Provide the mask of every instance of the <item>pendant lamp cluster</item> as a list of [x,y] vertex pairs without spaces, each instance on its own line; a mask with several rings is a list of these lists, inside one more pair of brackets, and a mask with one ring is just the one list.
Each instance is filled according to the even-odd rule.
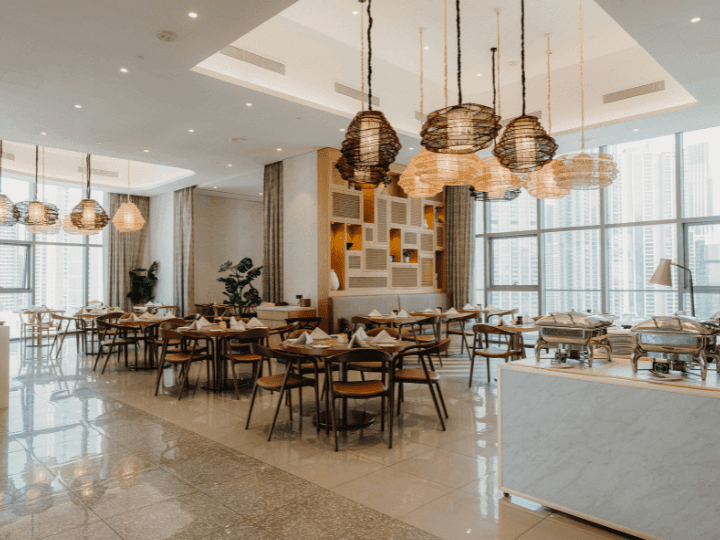
[[0,227],[11,227],[18,223],[20,218],[20,214],[16,206],[8,196],[2,193],[1,183],[2,177],[3,142],[4,141],[0,140]]
[[18,220],[20,224],[27,226],[29,231],[38,234],[43,233],[50,226],[55,225],[59,218],[59,213],[56,205],[49,203],[45,203],[37,198],[38,191],[39,165],[39,147],[36,145],[35,176],[35,199],[31,201],[24,201],[16,205],[19,215]]
[[[397,134],[387,120],[382,112],[372,110],[372,33],[373,20],[371,8],[372,0],[367,0],[368,26],[367,30],[368,46],[368,111],[364,110],[364,86],[361,94],[362,106],[361,112],[356,115],[347,129],[345,139],[342,145],[342,157],[336,166],[343,179],[357,186],[365,188],[373,188],[381,183],[387,183],[390,165],[394,162],[401,147]],[[360,0],[361,4],[366,0]]]

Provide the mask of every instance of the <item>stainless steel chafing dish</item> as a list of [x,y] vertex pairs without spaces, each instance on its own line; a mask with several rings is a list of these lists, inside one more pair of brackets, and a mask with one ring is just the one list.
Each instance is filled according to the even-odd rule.
[[578,351],[587,358],[588,364],[592,368],[595,348],[602,348],[607,351],[609,361],[613,350],[607,337],[607,328],[612,325],[613,318],[601,315],[588,314],[576,312],[553,313],[539,319],[536,323],[539,328],[539,337],[535,349],[536,362],[540,362],[540,351],[561,348]]
[[639,359],[652,353],[656,355],[668,355],[672,361],[673,369],[685,370],[686,364],[696,365],[700,367],[702,380],[706,379],[707,368],[710,359],[714,359],[720,373],[720,357],[717,346],[717,337],[720,333],[720,326],[716,322],[701,320],[693,317],[681,316],[657,316],[635,325],[631,331],[637,335],[637,342],[632,357],[633,372],[637,372]]

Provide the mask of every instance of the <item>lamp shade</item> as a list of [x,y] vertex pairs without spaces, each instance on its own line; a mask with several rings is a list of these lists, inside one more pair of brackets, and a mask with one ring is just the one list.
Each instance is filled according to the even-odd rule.
[[397,135],[386,119],[382,112],[369,110],[358,113],[348,127],[341,151],[344,159],[344,164],[338,163],[338,169],[345,180],[357,183],[372,183],[376,184],[383,182],[401,147]]
[[415,175],[422,181],[430,185],[431,189],[438,193],[446,186],[461,185],[470,185],[482,169],[481,160],[474,154],[440,154],[427,151],[422,151],[417,157]]
[[672,276],[671,267],[672,263],[670,259],[661,258],[659,263],[653,275],[650,280],[650,283],[665,286],[672,286]]
[[0,227],[11,227],[18,223],[20,218],[20,214],[15,205],[10,198],[0,193]]
[[539,169],[552,160],[558,147],[554,139],[545,132],[537,117],[524,115],[514,118],[506,128],[500,140],[493,151],[494,155],[503,166],[516,173],[529,173]]
[[422,139],[421,143],[425,149],[433,153],[452,154],[470,154],[486,148],[491,144],[501,129],[500,118],[492,108],[472,103],[466,103],[449,107],[430,113],[421,132]]
[[109,219],[106,212],[95,200],[87,198],[82,200],[75,206],[70,214],[70,218],[74,226],[81,231],[99,231],[109,223]]
[[496,193],[514,190],[517,190],[525,184],[524,175],[517,175],[512,172],[501,164],[496,158],[491,156],[480,160],[480,166],[477,171],[477,174],[472,181],[471,184],[477,192],[491,192]]
[[436,184],[432,184],[424,179],[418,172],[417,167],[418,162],[422,163],[431,153],[424,149],[417,156],[413,157],[406,169],[401,175],[398,184],[409,197],[416,198],[426,198],[434,196],[442,191],[442,187]]
[[118,209],[113,219],[114,226],[121,232],[135,232],[141,230],[145,224],[145,220],[136,205],[130,202],[124,202]]
[[552,161],[539,170],[529,174],[525,186],[529,194],[534,197],[540,199],[559,199],[564,197],[570,193],[571,189],[560,186],[557,180],[554,166],[556,161]]
[[591,153],[583,151],[579,153],[562,155],[555,159],[554,170],[559,187],[570,189],[580,189],[584,190],[595,189],[601,189],[608,186],[617,178],[618,169],[611,155],[604,153]]

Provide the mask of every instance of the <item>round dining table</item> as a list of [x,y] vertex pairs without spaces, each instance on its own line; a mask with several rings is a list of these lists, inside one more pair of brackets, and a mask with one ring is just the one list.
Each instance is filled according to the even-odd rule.
[[[330,337],[329,339],[315,340],[312,344],[295,345],[293,340],[286,340],[273,348],[294,354],[310,356],[320,360],[353,350],[362,350],[362,348],[352,347],[347,342],[343,343],[338,342],[337,337]],[[342,399],[341,420],[338,430],[343,431],[362,429],[373,424],[375,416],[365,411],[348,409],[347,399]],[[410,347],[415,346],[416,342],[393,340],[391,343],[371,345],[367,348],[382,350],[392,355],[396,354]],[[322,428],[326,428],[328,411],[317,411],[314,422]],[[340,373],[342,382],[347,381],[348,366],[344,362]],[[332,381],[329,362],[325,362],[325,376]],[[328,397],[326,393],[325,397],[327,410]]]
[[534,322],[527,324],[512,324],[492,325],[507,332],[511,332],[510,341],[510,345],[511,349],[516,350],[520,344],[520,339],[523,333],[530,333],[539,331],[539,327]]

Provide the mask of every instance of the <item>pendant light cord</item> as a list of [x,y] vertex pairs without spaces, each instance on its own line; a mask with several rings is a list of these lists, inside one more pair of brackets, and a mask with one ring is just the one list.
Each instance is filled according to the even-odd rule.
[[128,180],[127,184],[128,186],[127,197],[127,201],[130,202],[130,160],[128,160]]
[[35,175],[36,179],[35,190],[35,200],[38,200],[37,194],[38,182],[39,161],[39,148],[36,144],[36,168]]
[[45,182],[45,147],[43,147],[42,160],[43,164],[42,169],[42,180],[41,197],[40,201],[44,202]]
[[3,150],[3,142],[4,141],[0,140],[0,192],[1,192],[2,172],[2,168]]
[[501,83],[500,78],[500,14],[500,9],[496,7],[497,33],[497,82],[498,96],[497,100],[498,104],[497,110],[497,114],[501,117],[501,96],[499,91]]
[[548,83],[548,135],[552,135],[551,107],[551,80],[550,57],[551,53],[550,44],[550,34],[546,34],[547,40],[547,61]]
[[526,86],[525,63],[525,0],[521,0],[521,60],[522,82],[522,115],[526,116]]
[[372,0],[368,0],[368,6],[367,10],[368,14],[368,27],[367,31],[368,43],[368,92],[369,96],[368,103],[368,110],[372,111],[372,49],[371,32],[373,24],[373,20],[371,12],[371,6]]
[[424,82],[424,73],[423,68],[424,64],[423,57],[423,29],[422,27],[419,28],[420,44],[420,122],[422,127],[424,120],[423,110],[424,104],[424,92],[423,88]]
[[448,44],[447,21],[447,0],[444,0],[444,71],[444,86],[445,108],[447,108],[448,104]]
[[90,185],[91,177],[91,157],[89,153],[86,156],[86,172],[87,176],[86,193],[86,199],[90,199],[91,191]]
[[361,53],[360,57],[361,71],[361,111],[365,111],[365,89],[364,56],[364,46],[365,42],[364,37],[364,10],[360,9],[361,33],[360,31],[361,39]]
[[496,68],[495,56],[497,51],[496,47],[491,48],[492,54],[492,69],[493,75],[492,79],[493,89],[493,112],[497,111],[496,110],[496,101],[497,97],[496,84],[495,68]]
[[461,70],[461,29],[460,6],[460,0],[456,0],[456,18],[457,40],[457,72],[458,94],[458,103],[462,104]]
[[581,90],[581,127],[582,149],[585,150],[585,99],[584,76],[584,57],[583,34],[583,13],[582,0],[580,3],[580,68]]

